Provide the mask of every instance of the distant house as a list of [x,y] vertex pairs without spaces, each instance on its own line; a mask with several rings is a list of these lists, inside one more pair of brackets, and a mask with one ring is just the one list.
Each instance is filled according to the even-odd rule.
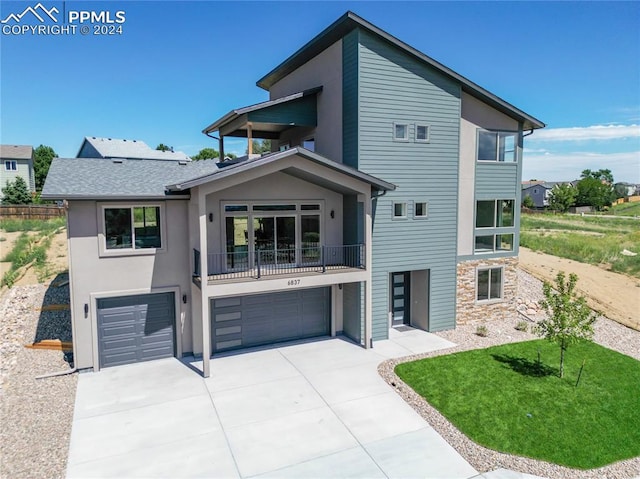
[[[35,192],[35,181],[33,151],[33,147],[25,145],[0,145],[0,189],[5,187],[8,182],[13,182],[18,177],[23,177],[31,192]],[[0,191],[0,199],[3,195]]]
[[574,186],[578,182],[557,182],[535,181],[523,181],[521,189],[521,200],[524,201],[525,196],[530,196],[534,203],[534,207],[542,209],[549,206],[549,201],[553,188],[558,185],[568,184]]
[[614,189],[625,197],[627,197],[635,195],[640,194],[640,185],[624,182],[619,182],[614,184]]
[[145,142],[138,140],[132,140],[94,137],[85,137],[76,158],[142,159],[153,160],[180,160],[189,161],[191,160],[184,152],[170,150],[166,151],[162,151],[151,148]]

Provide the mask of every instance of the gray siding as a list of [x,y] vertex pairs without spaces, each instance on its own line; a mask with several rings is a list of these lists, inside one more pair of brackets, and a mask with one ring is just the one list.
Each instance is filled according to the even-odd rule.
[[[359,35],[357,122],[359,142],[358,168],[395,184],[399,188],[376,201],[373,237],[373,340],[383,339],[388,337],[388,284],[390,272],[430,269],[431,273],[431,288],[430,331],[454,328],[455,322],[457,210],[460,106],[460,87],[428,66],[419,63],[398,49],[362,31]],[[392,141],[393,121],[410,124],[409,142]],[[393,200],[408,201],[408,220],[392,220],[392,204]],[[430,125],[430,143],[413,142],[415,123]],[[412,204],[414,200],[428,201],[428,220],[414,220]],[[350,104],[345,93],[345,107]],[[345,110],[345,118],[349,118],[351,113]]]
[[79,158],[102,158],[102,156],[89,142],[85,141],[83,144],[81,149],[77,156]]
[[350,338],[359,343],[361,342],[361,333],[363,324],[361,319],[363,310],[362,303],[363,298],[361,293],[362,289],[360,283],[347,283],[343,285],[343,333]]
[[476,185],[475,190],[477,199],[515,199],[521,195],[519,193],[520,185],[518,174],[518,165],[515,163],[508,164],[495,162],[477,162],[476,167]]
[[343,109],[342,113],[343,117],[343,163],[355,168],[358,168],[358,83],[359,61],[358,53],[359,49],[359,31],[356,29],[345,36],[342,43],[343,53]]

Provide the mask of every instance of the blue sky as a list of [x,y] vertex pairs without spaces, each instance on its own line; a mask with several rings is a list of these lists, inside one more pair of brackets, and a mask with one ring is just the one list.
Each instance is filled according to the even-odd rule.
[[[127,1],[91,2],[42,0],[44,7],[67,11],[125,11],[121,36],[0,34],[0,143],[52,146],[60,156],[75,157],[84,135],[142,140],[153,147],[162,142],[190,154],[218,144],[201,133],[203,128],[232,109],[266,100],[268,93],[255,86],[256,81],[349,9],[549,125],[525,139],[523,179],[570,180],[578,177],[583,169],[611,168],[616,180],[640,183],[640,2],[241,2],[177,2]],[[38,3],[1,1],[1,19]],[[244,145],[235,146],[243,154]]]

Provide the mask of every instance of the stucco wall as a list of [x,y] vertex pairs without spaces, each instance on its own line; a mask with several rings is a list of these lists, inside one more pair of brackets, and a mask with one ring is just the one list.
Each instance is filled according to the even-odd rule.
[[[342,39],[331,46],[272,86],[270,90],[270,99],[274,99],[315,87],[322,86],[323,90],[317,96],[318,125],[314,132],[312,128],[305,134],[305,138],[312,136],[315,138],[315,151],[324,156],[338,162],[342,162]],[[301,138],[292,138],[294,142]],[[291,146],[297,146],[293,142]]]
[[[112,296],[153,291],[165,288],[177,288],[176,304],[180,306],[180,314],[176,319],[183,352],[193,351],[190,313],[191,297],[191,253],[188,240],[187,201],[152,202],[162,206],[165,210],[160,220],[165,222],[165,235],[162,239],[164,244],[163,250],[154,254],[147,254],[99,257],[99,232],[103,227],[99,225],[101,210],[99,204],[93,201],[70,201],[68,213],[68,232],[70,256],[70,284],[72,296],[71,310],[74,326],[74,360],[78,368],[98,367],[93,360],[97,325],[95,315],[95,295]],[[186,293],[188,297],[187,305],[182,303],[181,296]],[[91,312],[85,317],[84,304],[88,304]],[[145,204],[136,202],[131,205]]]
[[[517,280],[517,273],[518,257],[513,257],[496,259],[467,261],[457,264],[457,303],[456,308],[457,324],[464,324],[475,322],[512,317],[516,314]],[[502,301],[479,303],[476,300],[476,272],[478,268],[493,267],[504,267],[503,290]]]
[[473,255],[474,243],[473,236],[474,230],[476,159],[477,149],[477,129],[481,128],[493,130],[504,130],[517,131],[519,126],[517,121],[509,117],[469,95],[463,92],[462,97],[460,128],[460,151],[458,201],[458,256]]

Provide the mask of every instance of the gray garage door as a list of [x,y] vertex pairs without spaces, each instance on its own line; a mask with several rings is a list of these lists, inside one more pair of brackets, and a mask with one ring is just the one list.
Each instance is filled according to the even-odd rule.
[[106,298],[97,300],[98,318],[98,335],[100,368],[174,356],[175,305],[173,292]]
[[312,289],[217,299],[212,300],[212,322],[213,350],[218,351],[255,346],[296,339],[325,335],[330,334],[330,287]]

